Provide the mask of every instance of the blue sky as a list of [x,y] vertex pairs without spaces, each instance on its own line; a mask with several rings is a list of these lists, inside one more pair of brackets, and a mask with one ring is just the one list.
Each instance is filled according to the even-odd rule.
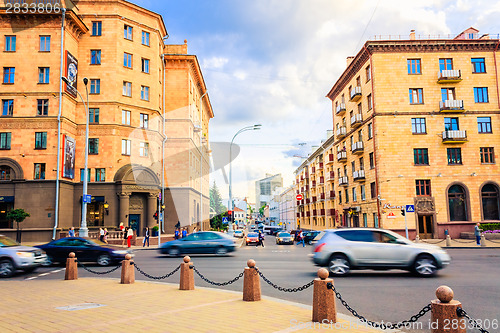
[[[131,1],[162,15],[169,35],[168,43],[181,44],[187,39],[189,54],[196,54],[200,62],[215,115],[210,124],[210,141],[229,141],[241,127],[262,123],[262,130],[242,133],[234,141],[241,146],[240,154],[233,163],[233,192],[236,197],[249,196],[253,203],[254,181],[265,177],[266,173],[282,173],[286,187],[294,180],[293,172],[302,160],[292,155],[305,155],[326,136],[326,131],[332,128],[331,103],[325,96],[346,67],[346,56],[355,55],[366,41],[376,35],[408,35],[411,29],[415,29],[417,34],[436,35],[457,34],[472,25],[482,33],[499,34],[500,5],[499,1],[439,0],[406,1],[402,0],[376,0],[372,1],[350,0],[215,0],[209,1],[193,0]],[[211,175],[211,179],[216,181],[223,195],[227,197],[227,186],[219,170]]]

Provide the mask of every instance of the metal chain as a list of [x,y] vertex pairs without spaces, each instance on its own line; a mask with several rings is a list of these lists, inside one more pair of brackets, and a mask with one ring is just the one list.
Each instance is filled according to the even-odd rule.
[[428,240],[425,240],[421,239],[420,241],[424,243],[433,244],[438,244],[445,241],[445,239],[440,240],[436,242],[432,242]]
[[409,320],[405,320],[397,323],[388,325],[383,323],[381,325],[380,323],[368,320],[363,316],[359,315],[356,310],[352,309],[348,304],[342,297],[340,293],[336,290],[332,283],[328,283],[327,286],[330,289],[332,289],[336,296],[341,302],[344,307],[354,316],[362,322],[366,323],[370,326],[377,328],[384,329],[382,330],[391,329],[398,329],[405,326],[410,323],[416,322],[428,312],[431,310],[431,305],[430,303],[422,308],[418,313],[412,316]]
[[466,240],[451,239],[454,241],[460,243],[465,243],[463,244],[468,243],[472,243],[477,241],[475,240],[470,240],[464,241]]
[[263,280],[274,288],[280,291],[285,292],[297,292],[302,291],[310,287],[314,284],[314,280],[313,280],[306,284],[302,286],[295,288],[284,288],[277,285],[272,282],[263,275],[261,271],[256,268],[255,269],[255,270],[260,276]]
[[469,316],[466,312],[466,311],[459,307],[457,309],[457,315],[460,317],[465,317],[469,322],[469,323],[473,325],[472,327],[477,329],[482,333],[489,333],[487,330],[483,329],[481,325],[474,319]]
[[107,271],[99,272],[101,271],[96,271],[92,270],[84,265],[83,263],[78,260],[77,259],[77,263],[87,271],[91,273],[99,275],[103,275],[111,273],[117,270],[121,267],[121,264]]
[[225,286],[233,283],[240,279],[244,274],[244,272],[242,272],[237,276],[233,279],[229,281],[220,283],[219,282],[215,282],[208,279],[204,276],[197,270],[195,266],[192,266],[194,270],[201,279],[208,283],[212,285],[219,286]]
[[489,241],[495,243],[500,243],[500,241],[495,241],[491,239],[487,239],[485,238],[486,241]]
[[165,279],[171,276],[177,272],[180,269],[181,265],[180,265],[171,272],[166,274],[162,276],[153,276],[141,270],[134,261],[133,265],[137,270],[137,271],[148,278],[158,280]]

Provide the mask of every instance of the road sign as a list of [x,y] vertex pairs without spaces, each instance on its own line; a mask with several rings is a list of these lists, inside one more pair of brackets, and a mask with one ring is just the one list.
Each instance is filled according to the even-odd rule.
[[83,196],[83,202],[86,203],[91,203],[91,197],[93,196],[86,194],[88,195]]
[[302,194],[298,194],[296,197],[296,200],[302,200],[303,199],[303,195]]
[[395,214],[392,212],[390,212],[387,217],[388,218],[396,218]]
[[414,205],[406,205],[406,212],[415,212],[415,210]]
[[222,219],[223,224],[228,224],[228,220],[227,217],[223,217],[223,221]]

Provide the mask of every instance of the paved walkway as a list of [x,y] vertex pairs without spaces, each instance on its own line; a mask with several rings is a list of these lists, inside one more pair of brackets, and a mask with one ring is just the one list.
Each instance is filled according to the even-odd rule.
[[54,280],[13,281],[5,280],[0,282],[2,293],[2,310],[0,314],[0,332],[65,332],[117,332],[121,333],[138,332],[278,332],[308,332],[315,330],[342,332],[381,332],[357,323],[340,314],[337,326],[315,325],[311,321],[312,311],[310,307],[293,303],[266,298],[258,302],[243,302],[241,293],[202,288],[198,288],[192,291],[179,291],[178,285],[170,284],[138,281],[130,285],[123,285],[114,279],[82,278],[74,281]]

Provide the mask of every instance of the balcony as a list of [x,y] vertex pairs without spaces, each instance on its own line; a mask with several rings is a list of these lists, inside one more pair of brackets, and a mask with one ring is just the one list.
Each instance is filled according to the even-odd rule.
[[363,121],[362,114],[358,114],[360,113],[353,115],[351,118],[351,126],[352,128],[356,128],[360,126],[361,125]]
[[357,101],[362,97],[362,93],[360,85],[355,87],[354,86],[350,93],[350,101],[354,101],[353,102]]
[[325,193],[320,193],[320,200],[325,200]]
[[304,179],[308,179],[309,178],[309,174],[307,172],[304,177],[306,178]]
[[316,186],[316,181],[314,181],[316,180],[312,181],[311,188],[315,188]]
[[446,130],[448,131],[443,131],[442,134],[443,143],[464,143],[468,141],[466,131],[464,130]]
[[316,167],[312,167],[311,170],[311,174],[314,174],[316,169],[314,168]]
[[339,186],[348,186],[348,177],[346,176],[342,177],[340,177],[339,180]]
[[320,216],[325,216],[325,209],[320,209]]
[[331,171],[326,174],[327,176],[327,180],[333,181],[334,179],[335,174],[334,171]]
[[336,115],[341,116],[345,114],[346,108],[345,103],[341,103],[337,105],[336,111]]
[[341,126],[343,127],[338,128],[336,132],[336,136],[338,140],[339,139],[345,137],[347,133],[346,127],[345,126]]
[[440,111],[443,112],[463,112],[464,110],[463,100],[446,100],[444,101],[440,101]]
[[329,190],[329,198],[331,199],[335,198],[335,193],[332,189],[330,192]]
[[330,164],[334,162],[334,155],[332,154],[328,154],[326,158],[326,164]]
[[459,70],[440,70],[438,73],[438,83],[454,83],[462,81],[461,75],[461,71]]
[[337,158],[338,162],[346,162],[347,160],[347,155],[346,151],[342,151],[337,153]]
[[353,179],[356,181],[364,181],[365,179],[365,171],[363,170],[353,171]]
[[324,166],[323,162],[319,162],[318,165],[318,170],[322,170]]
[[321,176],[319,182],[320,185],[323,185],[324,183],[324,177]]
[[351,148],[353,154],[362,154],[364,151],[364,146],[362,141],[354,142]]

